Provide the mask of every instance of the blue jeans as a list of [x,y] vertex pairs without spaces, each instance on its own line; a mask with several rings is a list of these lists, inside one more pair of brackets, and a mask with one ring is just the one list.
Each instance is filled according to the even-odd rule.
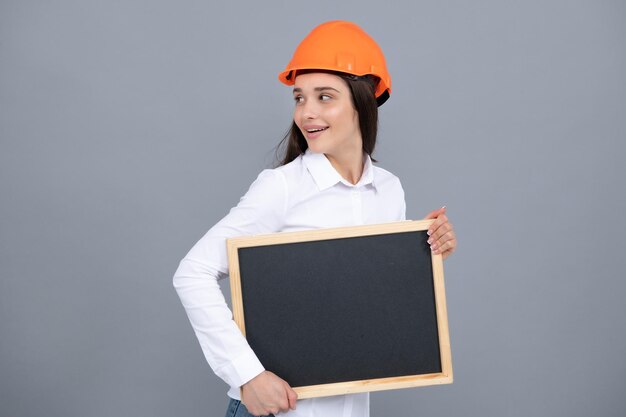
[[[241,401],[237,400],[231,398],[228,407],[225,417],[255,417],[251,414],[250,414],[245,406]],[[269,417],[274,417],[274,415],[270,413]]]

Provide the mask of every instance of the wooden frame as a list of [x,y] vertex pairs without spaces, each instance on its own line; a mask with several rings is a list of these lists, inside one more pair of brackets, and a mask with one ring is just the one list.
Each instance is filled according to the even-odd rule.
[[[442,255],[431,254],[432,262],[433,279],[441,371],[436,373],[373,379],[294,387],[300,399],[324,396],[414,387],[452,383],[453,377],[443,271]],[[252,247],[368,236],[419,231],[426,231],[434,220],[420,220],[384,224],[322,229],[298,232],[289,232],[227,239],[233,314],[234,320],[245,337],[246,329],[239,262],[239,249]]]

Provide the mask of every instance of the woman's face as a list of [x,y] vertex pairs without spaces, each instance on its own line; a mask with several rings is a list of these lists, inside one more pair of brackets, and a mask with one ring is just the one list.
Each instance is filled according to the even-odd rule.
[[341,160],[350,155],[362,155],[362,140],[359,127],[358,114],[353,106],[350,89],[343,79],[335,75],[327,73],[306,73],[296,76],[293,93],[295,102],[294,121],[306,139],[309,149],[315,153],[323,153],[330,157]]

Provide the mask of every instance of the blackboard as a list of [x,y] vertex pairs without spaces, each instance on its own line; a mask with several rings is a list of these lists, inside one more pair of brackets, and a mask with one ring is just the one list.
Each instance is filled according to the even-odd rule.
[[234,318],[264,367],[284,379],[298,392],[299,398],[446,383],[452,382],[452,375],[441,256],[432,254],[427,243],[426,230],[432,221],[409,221],[397,223],[319,230],[229,239],[228,245]]

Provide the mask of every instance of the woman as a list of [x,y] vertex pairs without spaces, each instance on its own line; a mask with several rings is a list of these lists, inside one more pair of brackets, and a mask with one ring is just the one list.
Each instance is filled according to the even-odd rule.
[[[224,239],[235,236],[398,221],[405,219],[404,193],[398,177],[372,164],[371,156],[375,146],[378,120],[377,108],[390,97],[391,83],[381,49],[361,28],[349,22],[333,21],[318,26],[299,45],[285,71],[278,76],[282,82],[293,87],[295,106],[291,130],[283,141],[282,165],[275,169],[263,171],[239,203],[199,241],[183,259],[174,277],[174,284],[209,363],[215,373],[231,386],[227,416],[254,416],[282,413],[291,416],[354,416],[365,417],[369,415],[369,397],[368,393],[318,398],[297,401],[297,396],[287,382],[263,367],[236,326],[216,281],[229,273]],[[452,227],[446,218],[445,207],[429,213],[426,219],[436,219],[429,230],[431,249],[445,258],[456,249],[456,239]]]

